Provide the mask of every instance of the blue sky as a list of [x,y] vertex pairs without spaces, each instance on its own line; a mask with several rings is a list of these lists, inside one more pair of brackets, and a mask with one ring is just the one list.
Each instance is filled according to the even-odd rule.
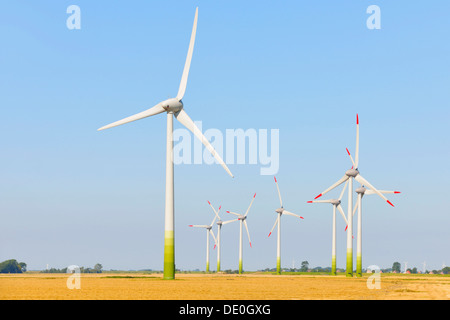
[[[450,91],[449,3],[445,1],[285,1],[281,4],[270,1],[72,1],[3,1],[0,12],[0,103],[2,110],[0,208],[0,260],[13,258],[28,263],[29,269],[43,269],[47,265],[60,268],[70,265],[92,266],[99,261],[107,269],[162,269],[164,228],[165,144],[165,116],[153,117],[102,132],[96,132],[99,127],[144,110],[176,94],[184,65],[196,5],[200,8],[197,35],[184,105],[193,120],[202,120],[203,129],[280,129],[280,169],[277,175],[286,209],[306,217],[301,222],[283,216],[282,264],[287,267],[307,259],[312,266],[329,266],[331,257],[331,207],[305,203],[340,178],[351,165],[344,148],[354,152],[356,112],[360,118],[360,173],[378,188],[400,190],[403,194],[389,197],[396,207],[392,208],[375,196],[365,197],[363,217],[363,265],[392,266],[393,261],[408,262],[408,266],[439,268],[450,261],[448,246],[450,217],[448,206]],[[260,165],[229,165],[236,178],[231,179],[219,165],[180,165],[175,167],[175,213],[176,267],[183,269],[205,269],[205,232],[188,228],[189,224],[207,224],[214,218],[206,200],[222,208],[222,219],[232,218],[224,210],[245,211],[255,191],[257,196],[248,218],[253,248],[244,247],[244,269],[253,270],[276,266],[276,237],[267,238],[279,204],[273,177],[260,175]],[[238,269],[238,224],[223,227],[222,269]],[[68,30],[66,8],[73,3],[81,8],[81,30]],[[381,8],[381,30],[368,30],[366,7],[374,4]],[[338,222],[338,267],[344,267],[346,242],[343,221]],[[215,269],[215,252],[211,252],[211,269]]]

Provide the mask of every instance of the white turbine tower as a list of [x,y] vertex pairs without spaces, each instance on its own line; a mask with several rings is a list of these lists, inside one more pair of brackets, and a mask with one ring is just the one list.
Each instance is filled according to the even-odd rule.
[[210,252],[209,246],[210,240],[209,236],[211,235],[213,237],[215,245],[214,248],[217,244],[216,237],[215,237],[213,232],[212,231],[212,227],[215,221],[216,217],[214,217],[214,218],[210,225],[189,225],[189,227],[203,228],[206,229],[206,236],[207,234],[206,241],[206,272],[209,272],[209,250]]
[[347,220],[344,212],[341,205],[341,199],[343,196],[344,192],[345,192],[348,181],[347,180],[344,186],[338,199],[321,200],[311,201],[306,202],[309,203],[329,203],[333,205],[333,209],[332,230],[332,265],[331,272],[332,276],[337,274],[336,263],[336,208],[340,212],[343,218],[347,225]]
[[[362,199],[364,195],[368,195],[377,194],[374,190],[368,189],[362,186],[354,190],[357,194],[357,201],[354,207],[352,215],[354,216],[356,209],[358,209],[358,213],[357,236],[357,254],[356,275],[358,277],[362,277]],[[399,194],[401,191],[395,191],[377,190],[382,194]]]
[[148,117],[165,112],[167,113],[166,168],[166,183],[165,206],[165,224],[164,265],[164,279],[175,279],[174,232],[174,178],[173,155],[173,116],[195,135],[205,146],[231,177],[234,177],[224,162],[198,128],[184,110],[182,99],[185,93],[188,77],[194,46],[197,25],[198,13],[198,8],[196,8],[195,16],[190,41],[188,52],[177,96],[163,101],[151,108],[147,110],[121,120],[102,127],[97,130],[103,130]]
[[344,176],[331,186],[314,198],[316,199],[320,197],[348,180],[348,205],[347,220],[348,224],[347,241],[347,252],[346,275],[348,277],[353,277],[353,221],[352,217],[353,195],[353,179],[375,191],[378,195],[386,201],[392,206],[395,206],[371,184],[364,178],[360,174],[358,169],[359,161],[359,119],[357,113],[356,120],[356,143],[355,162],[348,151],[350,158],[353,164],[353,168],[346,171]]
[[288,211],[284,209],[280,192],[276,177],[274,177],[275,182],[277,187],[278,194],[280,202],[280,208],[276,209],[275,212],[277,212],[277,218],[268,236],[269,238],[276,225],[277,226],[278,224],[277,235],[277,260],[276,264],[277,268],[277,274],[281,274],[281,216],[284,214],[293,216],[299,218],[304,219],[304,218],[298,215]]
[[239,220],[240,222],[240,231],[239,252],[239,274],[242,274],[243,270],[243,260],[242,256],[243,252],[243,226],[244,224],[246,230],[250,246],[252,248],[250,236],[246,220],[250,209],[254,200],[256,196],[256,193],[255,193],[247,210],[245,214],[243,215],[235,212],[227,211],[227,213],[235,214],[238,218],[233,221],[235,221]]
[[218,207],[220,208],[216,211],[215,209],[210,202],[209,200],[208,203],[214,211],[215,215],[218,220],[216,223],[218,227],[216,240],[217,250],[218,248],[217,255],[217,272],[220,272],[220,267],[221,247],[221,231],[222,225],[223,225],[239,220],[237,219],[225,221],[222,221],[219,215],[220,209],[221,211],[221,206]]

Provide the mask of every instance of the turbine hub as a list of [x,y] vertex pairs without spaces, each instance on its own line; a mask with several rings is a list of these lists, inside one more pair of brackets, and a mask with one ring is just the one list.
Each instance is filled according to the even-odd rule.
[[284,210],[284,208],[279,208],[275,210],[275,212],[280,213],[282,214]]
[[348,176],[353,178],[357,176],[359,173],[358,169],[349,169],[351,170],[347,170],[345,174]]
[[220,226],[221,226],[223,222],[220,220],[219,221],[218,220],[216,224]]
[[336,199],[332,199],[330,200],[331,204],[332,204],[336,206],[340,204],[342,202],[340,200]]
[[246,219],[247,217],[243,215],[240,215],[238,218],[238,220],[242,220],[242,221]]
[[366,188],[362,186],[362,187],[356,189],[355,192],[359,194],[364,194],[367,189]]
[[183,108],[183,104],[182,101],[175,98],[170,98],[172,99],[168,99],[162,102],[161,103],[161,104],[163,108],[166,112],[172,112],[174,113],[179,111]]

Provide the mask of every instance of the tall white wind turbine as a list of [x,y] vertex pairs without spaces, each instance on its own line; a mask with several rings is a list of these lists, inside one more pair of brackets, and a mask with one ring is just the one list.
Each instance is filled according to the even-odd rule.
[[195,16],[186,60],[178,92],[175,98],[168,99],[161,102],[147,110],[97,129],[98,131],[110,128],[155,115],[165,112],[167,113],[166,174],[165,211],[164,275],[164,279],[175,279],[175,273],[174,226],[174,177],[173,154],[173,116],[195,135],[205,146],[231,177],[234,177],[222,159],[184,110],[182,99],[185,93],[193,51],[196,33],[198,14],[198,8],[196,8]]
[[211,235],[213,237],[215,245],[214,248],[217,244],[217,240],[212,231],[212,227],[216,219],[216,217],[214,217],[214,218],[210,225],[189,225],[189,227],[204,228],[206,231],[206,236],[207,234],[206,241],[206,272],[209,272],[209,260],[210,262],[209,255],[210,250],[209,247],[210,240],[209,236]]
[[217,211],[215,209],[210,202],[209,200],[208,203],[211,207],[214,212],[216,217],[218,220],[216,223],[218,227],[216,241],[217,249],[217,272],[220,272],[220,268],[221,248],[221,229],[223,225],[236,221],[238,221],[238,219],[230,220],[226,221],[222,221],[219,215],[220,209],[221,211],[221,207],[220,205]]
[[355,158],[354,162],[348,150],[347,151],[353,164],[353,168],[346,171],[344,176],[331,186],[314,198],[316,199],[320,197],[348,180],[348,205],[347,220],[348,224],[347,241],[347,252],[346,275],[348,277],[353,277],[353,221],[352,217],[353,205],[353,179],[375,191],[379,196],[392,206],[394,206],[390,201],[371,184],[364,178],[360,174],[358,169],[359,161],[359,118],[357,113],[356,120],[356,147]]
[[340,212],[347,225],[347,221],[346,217],[341,205],[341,200],[346,189],[346,187],[348,182],[347,180],[344,186],[338,199],[321,200],[309,201],[306,203],[328,203],[333,205],[332,231],[332,265],[331,272],[332,276],[337,274],[336,261],[336,208]]
[[227,213],[230,213],[235,215],[239,218],[236,219],[240,221],[240,231],[239,252],[239,274],[242,274],[243,270],[243,260],[242,256],[243,252],[243,226],[245,226],[250,246],[252,248],[250,236],[246,220],[250,209],[256,196],[256,193],[255,193],[247,210],[245,214],[243,215],[235,212],[227,211]]
[[278,194],[280,202],[280,208],[276,209],[275,212],[277,212],[277,218],[268,236],[269,238],[272,233],[276,225],[277,226],[278,224],[277,233],[277,264],[276,262],[277,270],[277,274],[281,274],[281,216],[284,214],[293,216],[301,219],[305,219],[304,218],[298,215],[288,211],[283,208],[283,205],[281,196],[278,184],[276,177],[274,177],[275,182],[277,187]]
[[[356,274],[357,277],[362,277],[362,199],[364,195],[368,195],[377,194],[374,190],[368,189],[362,186],[354,190],[357,194],[357,201],[352,213],[353,217],[358,208],[357,241],[357,253]],[[377,191],[383,194],[399,194],[401,191],[395,191],[379,190]]]

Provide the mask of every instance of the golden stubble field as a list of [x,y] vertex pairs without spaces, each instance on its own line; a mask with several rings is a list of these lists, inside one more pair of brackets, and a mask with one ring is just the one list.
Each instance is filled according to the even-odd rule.
[[142,300],[283,300],[318,300],[322,299],[331,300],[377,300],[381,299],[398,300],[433,299],[450,300],[450,277],[446,276],[420,275],[380,275],[381,288],[369,290],[367,286],[368,274],[362,278],[347,278],[343,275],[334,276],[322,275],[278,275],[251,273],[241,275],[219,274],[177,274],[175,280],[163,280],[161,274],[120,273],[80,274],[80,289],[67,289],[68,274],[57,274],[27,273],[25,274],[0,274],[0,300],[37,300],[41,299],[52,300],[93,300],[97,299],[108,300]]

